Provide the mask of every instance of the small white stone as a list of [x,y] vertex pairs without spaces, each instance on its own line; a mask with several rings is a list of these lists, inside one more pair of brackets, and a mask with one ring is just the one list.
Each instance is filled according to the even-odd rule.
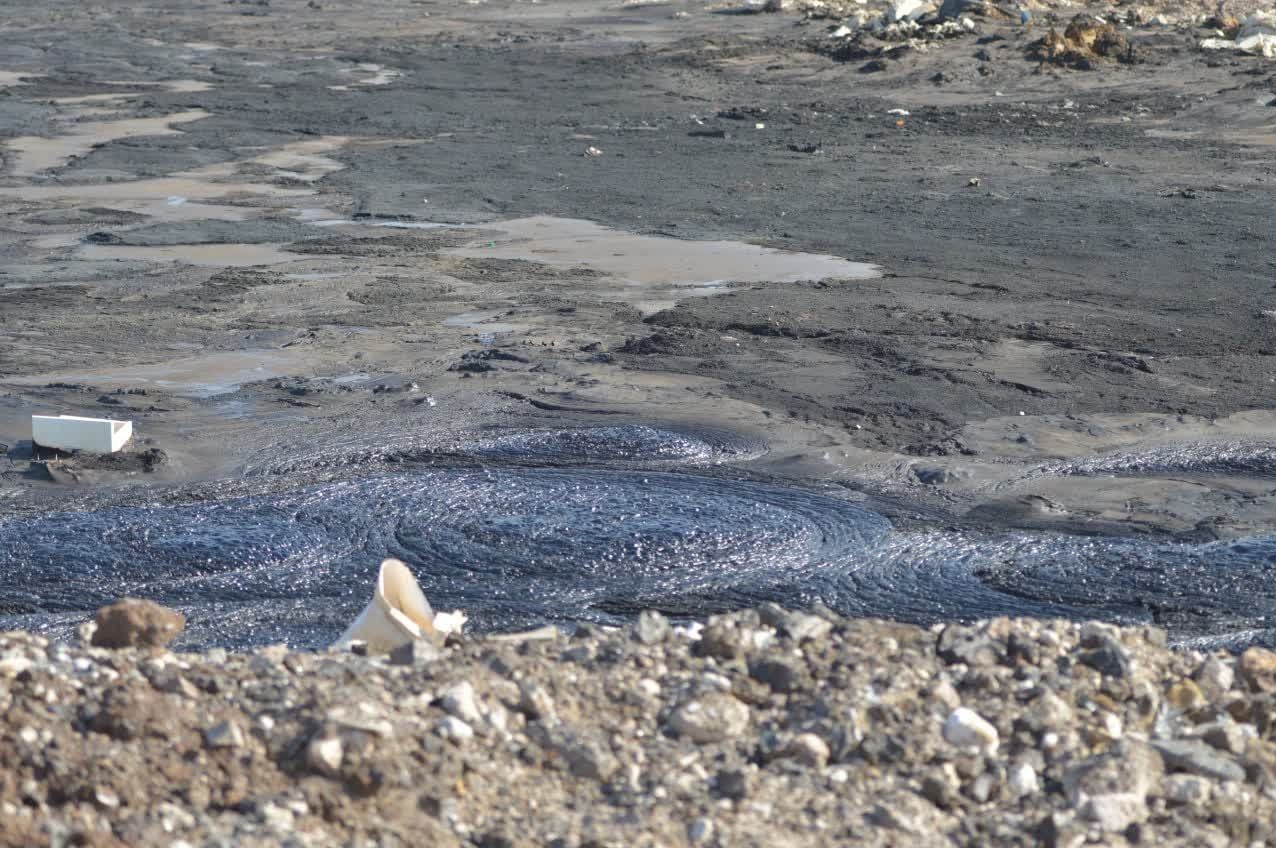
[[969,708],[959,707],[951,712],[943,727],[943,736],[949,743],[962,748],[978,749],[989,755],[994,754],[999,744],[999,734],[995,727]]
[[1204,804],[1209,801],[1212,794],[1212,786],[1209,780],[1200,776],[1187,774],[1174,774],[1165,776],[1163,785],[1165,797],[1170,801],[1182,804]]
[[438,732],[442,737],[459,745],[470,741],[474,736],[474,731],[471,725],[455,716],[449,715],[441,719],[436,727]]
[[1027,763],[1023,763],[1011,770],[1008,779],[1008,785],[1016,797],[1022,797],[1036,794],[1039,790],[1039,782],[1035,769]]
[[723,675],[711,672],[707,672],[701,676],[701,684],[707,689],[725,692],[730,692],[732,689],[732,684],[730,679]]
[[1119,740],[1123,735],[1123,726],[1120,718],[1112,712],[1104,712],[1102,719],[1103,729],[1105,733],[1110,740]]
[[332,737],[316,737],[311,740],[307,748],[307,762],[311,768],[324,774],[331,775],[336,773],[339,769],[344,756],[343,745],[339,738]]
[[442,708],[451,715],[471,725],[481,722],[482,716],[472,684],[468,681],[462,681],[444,691],[440,700]]
[[821,737],[816,734],[808,732],[800,734],[794,738],[788,747],[788,753],[796,760],[806,765],[817,768],[823,768],[830,756],[830,748]]
[[687,828],[688,841],[693,844],[702,844],[709,841],[713,836],[715,828],[712,820],[707,818],[702,817],[696,819],[689,824]]
[[14,677],[30,669],[33,664],[32,660],[20,654],[11,654],[0,659],[0,677]]
[[292,811],[268,801],[258,812],[261,822],[276,831],[289,831],[294,827],[295,817]]
[[649,697],[654,698],[659,696],[661,692],[661,688],[658,682],[649,678],[643,678],[638,681],[637,687],[641,693]]

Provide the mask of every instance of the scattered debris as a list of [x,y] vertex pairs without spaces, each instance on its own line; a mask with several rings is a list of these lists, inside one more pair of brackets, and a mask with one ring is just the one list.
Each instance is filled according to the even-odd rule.
[[586,148],[583,155],[587,157],[598,157],[603,155],[603,150],[591,145]]
[[1128,64],[1135,61],[1133,46],[1126,37],[1118,32],[1113,24],[1097,16],[1084,13],[1075,16],[1061,35],[1053,28],[1043,37],[1029,46],[1028,55],[1041,62],[1083,70],[1094,70],[1105,60],[1113,60]]
[[1249,16],[1242,22],[1236,24],[1235,19],[1217,21],[1223,25],[1218,28],[1226,33],[1235,31],[1234,37],[1215,37],[1202,40],[1199,45],[1202,49],[1213,50],[1231,50],[1276,59],[1276,12],[1259,11]]

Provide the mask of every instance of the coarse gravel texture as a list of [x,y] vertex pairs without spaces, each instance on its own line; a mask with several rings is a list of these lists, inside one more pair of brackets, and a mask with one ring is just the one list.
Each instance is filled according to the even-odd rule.
[[1000,619],[931,629],[765,607],[710,619],[703,628],[677,628],[649,612],[626,630],[582,626],[574,635],[465,637],[439,652],[422,647],[387,658],[266,648],[249,653],[174,654],[161,649],[75,647],[19,632],[0,635],[0,843],[7,845],[674,845],[1263,845],[1276,838],[1276,654],[1255,647],[1239,657],[1167,650],[1163,631],[1055,621]]

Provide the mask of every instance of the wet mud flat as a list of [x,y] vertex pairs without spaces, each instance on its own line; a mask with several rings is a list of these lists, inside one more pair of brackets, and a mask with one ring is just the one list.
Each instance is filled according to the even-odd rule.
[[[363,3],[359,9],[273,0],[268,6],[104,5],[100,14],[19,4],[0,51],[0,442],[1,622],[62,636],[114,594],[153,595],[190,615],[187,647],[320,646],[358,606],[380,555],[404,557],[440,605],[471,607],[482,630],[587,620],[615,625],[652,606],[680,620],[767,601],[927,623],[1007,613],[1164,625],[1176,644],[1236,647],[1273,641],[1267,575],[1272,561],[1276,265],[1270,253],[1276,66],[1260,57],[1198,50],[1200,22],[1129,22],[1127,53],[1086,70],[1041,61],[1036,42],[1076,12],[1038,8],[1032,24],[976,15],[959,33],[882,44],[836,33],[840,19],[695,4]],[[40,458],[27,440],[29,415],[51,412],[133,419],[138,436],[124,459]]]

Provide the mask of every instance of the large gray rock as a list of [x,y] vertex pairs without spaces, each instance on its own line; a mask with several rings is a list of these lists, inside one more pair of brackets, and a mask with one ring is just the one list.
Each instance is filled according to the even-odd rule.
[[1084,761],[1065,773],[1063,784],[1070,804],[1084,820],[1094,823],[1104,832],[1116,832],[1148,819],[1147,797],[1154,788],[1158,788],[1164,772],[1164,763],[1156,750],[1146,744],[1129,741],[1116,749]]
[[1160,754],[1166,766],[1172,770],[1186,772],[1219,780],[1232,780],[1243,781],[1246,776],[1245,769],[1233,758],[1202,742],[1196,741],[1183,741],[1155,740],[1150,743]]

